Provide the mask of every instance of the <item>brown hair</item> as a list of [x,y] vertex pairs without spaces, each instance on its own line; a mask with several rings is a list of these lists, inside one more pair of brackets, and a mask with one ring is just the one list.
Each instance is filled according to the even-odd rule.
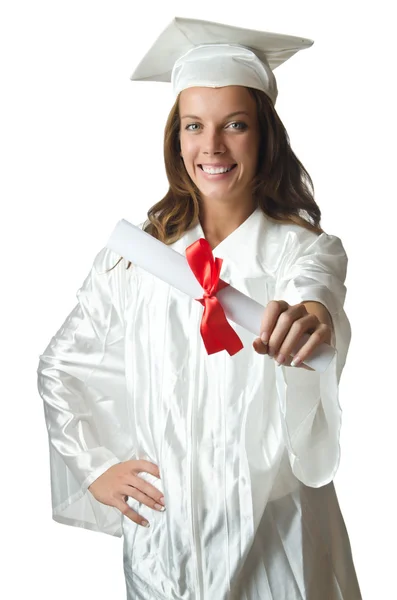
[[[255,202],[268,217],[278,222],[295,223],[319,234],[323,232],[320,226],[321,211],[314,199],[313,183],[308,173],[291,148],[288,134],[271,101],[263,91],[247,88],[256,103],[260,135],[257,173],[251,185]],[[190,178],[180,155],[180,140],[179,95],[170,112],[166,123],[164,137],[164,157],[166,173],[170,186],[165,196],[148,210],[148,218],[143,227],[144,231],[166,244],[170,244],[176,241],[189,229],[198,223],[199,215],[199,206],[200,191]],[[113,268],[121,261],[122,256]],[[132,264],[130,260],[127,269]]]

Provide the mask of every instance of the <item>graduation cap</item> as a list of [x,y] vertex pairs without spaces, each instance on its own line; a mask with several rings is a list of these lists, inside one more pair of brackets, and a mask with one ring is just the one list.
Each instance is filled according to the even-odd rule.
[[229,85],[240,85],[264,91],[271,99],[274,104],[277,97],[277,84],[272,71],[300,50],[311,46],[314,41],[304,38],[237,27],[221,23],[187,18],[175,17],[163,31],[136,67],[130,79],[136,81],[171,82],[174,98],[185,88],[198,86],[209,87],[221,87]]

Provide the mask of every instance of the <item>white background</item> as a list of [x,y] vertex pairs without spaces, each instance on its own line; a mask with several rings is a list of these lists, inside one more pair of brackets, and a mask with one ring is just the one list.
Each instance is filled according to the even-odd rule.
[[394,451],[396,400],[394,370],[396,328],[394,287],[396,226],[395,145],[395,49],[390,2],[246,1],[241,3],[207,0],[160,3],[117,0],[20,1],[3,2],[0,16],[1,222],[2,326],[1,461],[2,544],[6,554],[0,586],[2,598],[83,599],[125,599],[121,539],[55,523],[51,518],[47,435],[42,404],[35,384],[39,355],[77,302],[75,294],[120,217],[135,223],[145,220],[146,211],[167,192],[162,152],[164,124],[173,99],[168,84],[133,82],[128,78],[146,50],[174,16],[192,17],[313,38],[315,46],[298,54],[276,71],[279,89],[277,109],[289,133],[293,148],[312,176],[325,230],[341,237],[349,258],[346,308],[354,333],[339,395],[343,407],[342,460],[335,484],[350,537],[363,597],[369,600],[395,597],[396,502],[390,491],[396,471]]

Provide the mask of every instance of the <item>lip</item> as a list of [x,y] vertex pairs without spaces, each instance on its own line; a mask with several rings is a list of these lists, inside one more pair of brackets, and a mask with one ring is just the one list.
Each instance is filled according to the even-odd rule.
[[197,165],[200,167],[204,166],[207,167],[219,168],[220,167],[224,168],[228,168],[236,165],[236,163],[201,163]]
[[229,167],[234,166],[231,170],[224,173],[210,174],[205,172],[201,167],[201,165],[197,165],[201,168],[199,168],[200,176],[208,180],[215,181],[216,181],[228,178],[234,171],[237,166],[236,162],[233,164],[228,164],[230,165],[222,164],[204,164],[204,166],[213,167]]

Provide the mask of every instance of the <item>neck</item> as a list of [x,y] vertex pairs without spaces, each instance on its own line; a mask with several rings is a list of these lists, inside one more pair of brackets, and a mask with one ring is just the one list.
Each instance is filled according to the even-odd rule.
[[200,203],[200,223],[203,230],[204,234],[212,249],[220,243],[244,222],[254,211],[256,206],[253,200],[249,202],[230,203],[220,204],[213,202],[205,201]]

